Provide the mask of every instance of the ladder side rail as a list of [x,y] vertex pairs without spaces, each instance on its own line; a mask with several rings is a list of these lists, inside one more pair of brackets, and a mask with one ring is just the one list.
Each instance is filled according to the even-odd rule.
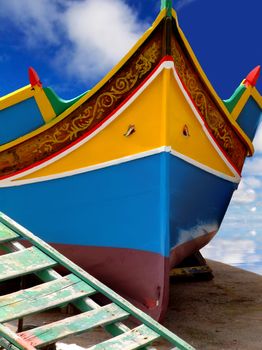
[[0,336],[0,349],[2,346],[2,348],[10,350],[20,350],[20,349],[7,340],[8,339],[2,338]]
[[18,236],[13,230],[11,230],[7,227],[1,223],[0,224],[0,246],[1,244],[1,243],[8,242],[19,238],[19,234]]

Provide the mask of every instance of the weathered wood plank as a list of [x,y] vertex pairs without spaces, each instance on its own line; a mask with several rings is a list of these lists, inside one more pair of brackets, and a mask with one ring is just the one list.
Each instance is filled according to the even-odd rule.
[[[35,350],[35,349],[30,343],[26,342],[14,332],[6,326],[0,324],[0,344],[4,346],[5,346],[6,349],[15,350],[16,350],[16,348],[23,350]],[[2,336],[4,339],[4,341],[2,343],[1,338]],[[11,345],[12,343],[13,345],[13,346]]]
[[[88,296],[74,301],[71,303],[78,309],[83,312],[86,312],[95,309],[100,308],[99,304],[98,304]],[[61,275],[51,268],[47,268],[49,269],[42,270],[35,273],[43,282],[48,282],[62,277]],[[129,328],[121,322],[116,322],[115,324],[109,324],[104,326],[107,332],[115,336],[119,335],[125,332],[129,331]],[[20,251],[26,249],[21,243],[17,242],[10,242],[4,245],[7,247],[8,252]],[[150,350],[154,350],[156,349],[150,348]]]
[[15,239],[19,238],[19,235],[17,234],[12,230],[2,223],[0,221],[0,244],[2,243],[11,241]]
[[63,320],[59,321],[43,326],[27,331],[19,333],[19,336],[29,343],[35,347],[40,347],[51,343],[70,335],[74,334],[78,334],[93,328],[111,323],[122,320],[130,315],[115,304],[110,304],[105,306],[98,309],[83,313],[76,316],[70,317]]
[[56,261],[51,258],[37,248],[35,247],[31,247],[22,251],[21,251],[0,256],[0,281],[6,280],[27,274],[46,268],[57,265]]
[[92,286],[93,288],[107,297],[112,301],[160,335],[181,350],[194,350],[194,348],[172,332],[167,329],[149,316],[134,306],[115,292],[99,281],[91,275],[68,259],[44,241],[34,235],[29,231],[4,214],[0,212],[0,221],[16,232],[24,238],[40,249],[66,268],[84,281]]
[[33,244],[45,252],[55,260],[64,266],[70,271],[80,278],[87,282],[97,290],[106,296],[112,301],[131,314],[156,332],[160,334],[163,338],[167,340],[172,344],[176,345],[180,350],[193,350],[194,348],[170,331],[140,310],[133,306],[133,305],[106,286],[84,270],[75,264],[38,237],[34,236],[31,232],[26,229],[4,214],[0,212],[0,221],[23,237],[29,240]]
[[88,350],[123,350],[128,350],[139,349],[149,344],[160,337],[160,335],[145,325],[141,325],[133,329],[128,332],[101,343],[88,348]]
[[95,293],[94,289],[86,283],[82,281],[77,277],[71,274],[68,276],[24,290],[0,297],[0,322],[5,322],[41,311],[46,310],[77,299]]

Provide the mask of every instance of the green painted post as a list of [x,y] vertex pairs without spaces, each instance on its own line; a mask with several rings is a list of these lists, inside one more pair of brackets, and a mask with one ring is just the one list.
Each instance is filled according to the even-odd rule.
[[161,10],[166,9],[167,11],[167,15],[170,16],[171,16],[172,12],[172,0],[161,0]]

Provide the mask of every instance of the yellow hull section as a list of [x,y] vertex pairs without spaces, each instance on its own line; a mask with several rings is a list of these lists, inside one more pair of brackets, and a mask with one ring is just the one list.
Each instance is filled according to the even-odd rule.
[[[66,172],[97,165],[145,152],[164,146],[171,146],[172,150],[181,154],[209,168],[228,176],[235,177],[232,172],[208,138],[201,124],[197,118],[185,97],[174,76],[173,70],[169,68],[164,68],[132,102],[130,101],[119,111],[120,113],[110,124],[76,149],[50,164],[30,174],[18,179],[21,180],[57,175]],[[135,132],[128,137],[124,136],[130,125],[134,126]],[[185,136],[185,130],[189,132]]]

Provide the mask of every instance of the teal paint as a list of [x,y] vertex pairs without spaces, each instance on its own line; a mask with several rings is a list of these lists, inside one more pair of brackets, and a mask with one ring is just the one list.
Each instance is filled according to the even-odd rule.
[[59,97],[51,88],[48,87],[43,89],[45,93],[55,112],[56,116],[60,115],[63,112],[68,108],[78,101],[81,97],[85,95],[89,90],[78,96],[77,97],[70,100],[64,100]]
[[167,16],[171,16],[172,14],[172,0],[161,0],[161,10],[166,9],[167,11]]
[[246,90],[246,87],[242,84],[238,86],[238,87],[233,94],[229,99],[223,101],[226,107],[230,113],[231,113],[237,104],[243,94]]

